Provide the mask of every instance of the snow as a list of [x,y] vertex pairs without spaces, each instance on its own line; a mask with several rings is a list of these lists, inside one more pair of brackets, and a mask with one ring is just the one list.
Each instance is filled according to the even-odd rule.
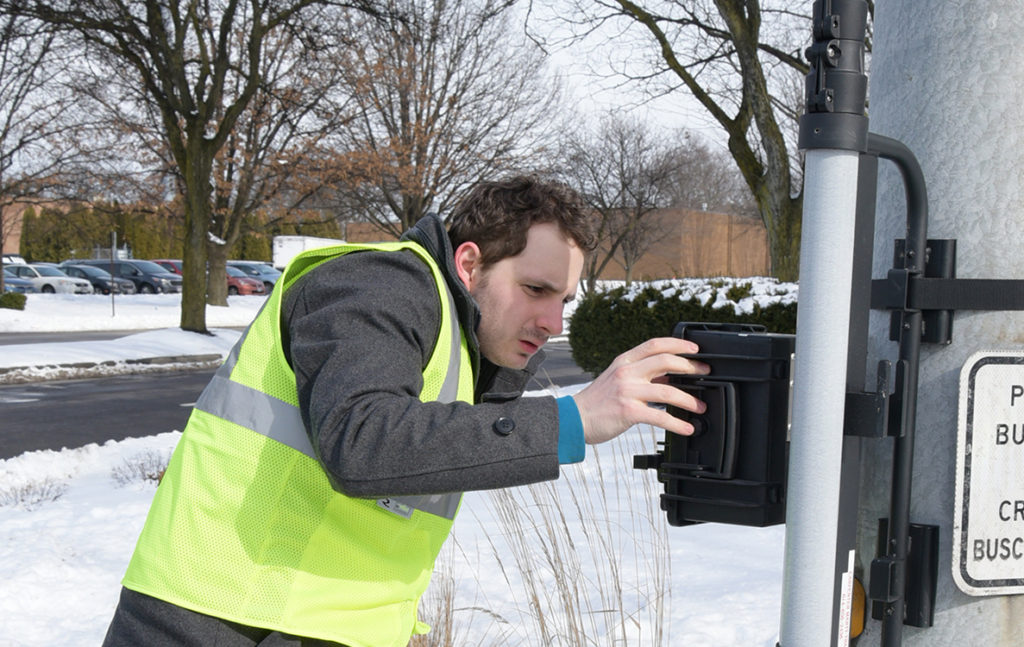
[[[714,524],[670,528],[658,506],[659,486],[651,470],[632,470],[632,455],[655,452],[660,431],[640,426],[612,442],[589,450],[586,462],[564,468],[559,480],[529,487],[467,494],[420,611],[439,633],[445,630],[431,612],[447,592],[453,599],[453,624],[446,644],[547,646],[554,644],[637,645],[685,644],[691,647],[773,647],[778,639],[784,527],[754,528]],[[123,574],[156,486],[139,474],[166,460],[181,433],[174,432],[58,451],[35,451],[0,461],[0,647],[99,645],[115,606]],[[0,371],[18,369],[25,380],[140,370],[136,360],[159,357],[175,367],[225,354],[263,303],[264,297],[229,297],[229,308],[207,307],[212,337],[178,330],[180,295],[140,295],[118,298],[112,315],[110,297],[30,294],[25,312],[0,309],[0,333],[111,330],[130,331],[114,341],[0,345]],[[788,299],[769,281],[755,281],[755,291]],[[550,391],[562,395],[583,387],[579,385]],[[59,373],[54,367],[71,363],[82,365]]]
[[119,297],[112,301],[110,296],[29,294],[24,311],[0,308],[0,333],[104,331],[125,331],[125,337],[104,341],[11,344],[0,346],[0,383],[75,377],[95,377],[120,373],[181,368],[190,365],[207,365],[224,356],[264,303],[265,296],[228,296],[228,307],[207,306],[206,320],[211,336],[180,330],[180,294],[131,295]]

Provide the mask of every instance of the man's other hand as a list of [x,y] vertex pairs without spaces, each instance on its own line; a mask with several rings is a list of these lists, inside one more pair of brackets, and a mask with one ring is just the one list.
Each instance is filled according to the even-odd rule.
[[696,354],[699,349],[693,342],[676,338],[664,337],[651,339],[621,354],[589,385],[573,396],[582,420],[585,440],[589,444],[601,443],[615,438],[633,425],[645,423],[676,433],[687,435],[693,433],[692,425],[650,404],[658,403],[702,414],[706,409],[706,404],[676,387],[668,384],[668,374],[707,374],[710,368],[704,363],[679,356],[685,354]]

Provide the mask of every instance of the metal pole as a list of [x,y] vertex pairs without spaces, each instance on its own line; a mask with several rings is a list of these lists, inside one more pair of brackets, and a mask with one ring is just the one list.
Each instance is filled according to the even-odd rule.
[[[792,423],[787,501],[783,610],[781,634],[783,647],[823,647],[831,641],[836,544],[846,382],[846,370],[856,197],[856,184],[847,182],[858,175],[859,154],[851,151],[808,151],[806,163],[804,209],[800,272],[800,300],[802,307],[798,310]],[[847,178],[846,186],[836,186],[836,178]]]
[[806,53],[812,67],[807,79],[807,111],[800,123],[800,146],[806,151],[800,273],[800,307],[798,311],[792,421],[787,493],[786,540],[780,641],[781,647],[821,647],[848,642],[848,631],[836,631],[838,638],[833,644],[836,560],[851,294],[857,203],[857,181],[860,153],[867,149],[867,120],[864,114],[867,83],[863,62],[867,7],[863,0],[817,0],[814,5],[814,42]]
[[111,243],[110,258],[111,262],[109,270],[111,278],[111,287],[110,285],[112,317],[116,317],[115,306],[115,295],[116,279],[114,273],[114,261],[116,252],[117,240],[116,230],[113,230],[111,236]]

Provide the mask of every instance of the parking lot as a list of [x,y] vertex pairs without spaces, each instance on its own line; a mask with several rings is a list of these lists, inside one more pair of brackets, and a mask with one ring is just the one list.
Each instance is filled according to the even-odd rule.
[[[41,262],[29,263],[18,254],[3,254],[3,274],[4,292],[64,294],[151,294],[180,293],[182,289],[182,261],[177,259],[71,259],[58,263]],[[266,262],[258,261],[229,260],[225,269],[226,290],[228,295],[269,295],[281,273]]]

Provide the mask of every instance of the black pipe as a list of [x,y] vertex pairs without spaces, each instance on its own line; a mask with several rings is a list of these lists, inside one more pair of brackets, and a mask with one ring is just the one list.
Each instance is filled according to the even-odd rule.
[[[899,359],[905,361],[905,377],[901,400],[900,428],[895,440],[892,469],[892,482],[886,556],[894,564],[893,599],[885,604],[883,609],[881,646],[886,647],[897,647],[901,646],[906,594],[906,567],[909,548],[910,508],[920,350],[922,330],[922,314],[920,310],[904,310],[899,342]],[[870,133],[868,137],[868,149],[896,164],[904,180],[907,208],[906,249],[903,268],[913,275],[923,276],[926,259],[928,205],[924,175],[916,158],[907,146],[896,140]]]

